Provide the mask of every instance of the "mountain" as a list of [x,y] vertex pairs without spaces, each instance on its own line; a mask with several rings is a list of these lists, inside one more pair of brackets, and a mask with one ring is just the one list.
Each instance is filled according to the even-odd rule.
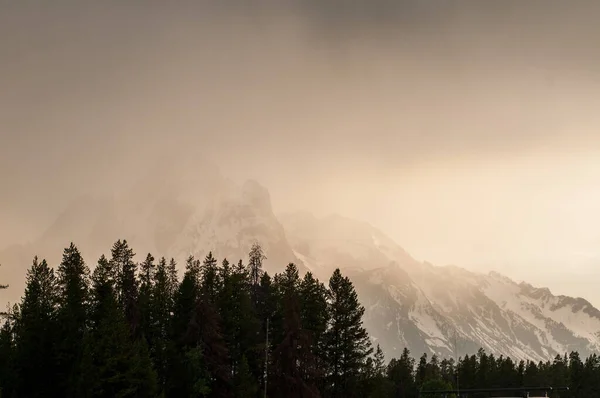
[[305,260],[307,267],[325,275],[337,266],[350,265],[346,272],[352,278],[366,311],[365,323],[370,333],[390,356],[398,356],[405,346],[413,352],[452,356],[476,352],[480,346],[493,353],[520,359],[546,360],[573,350],[585,355],[600,350],[600,312],[584,299],[561,296],[555,296],[546,288],[539,289],[525,283],[517,283],[497,273],[477,274],[455,266],[436,266],[416,261],[382,232],[368,224],[339,216],[331,216],[319,219],[305,213],[280,216],[297,256]]
[[239,186],[226,179],[210,165],[185,169],[190,171],[185,174],[171,170],[151,171],[152,178],[140,181],[120,196],[97,198],[83,197],[73,202],[39,238],[30,244],[12,246],[0,251],[0,282],[9,284],[10,288],[2,292],[0,306],[18,301],[24,289],[26,271],[35,255],[46,259],[53,266],[60,262],[63,250],[72,240],[78,246],[91,266],[103,254],[109,254],[112,244],[118,239],[126,239],[141,259],[148,251],[157,256],[173,257],[182,264],[188,256],[193,255],[201,259],[211,251],[216,258],[233,260],[246,259],[253,243],[259,242],[268,256],[263,265],[268,272],[273,273],[291,262],[297,264],[300,271],[305,272],[302,260],[296,257],[286,238],[285,231],[273,211],[268,190],[255,181],[248,181]]
[[372,338],[381,345],[388,357],[397,356],[405,346],[417,355],[424,352],[448,356],[471,354],[481,347],[492,353],[520,359],[545,360],[572,350],[584,355],[600,350],[600,312],[584,299],[553,295],[549,290],[515,282],[497,273],[477,274],[455,266],[437,266],[417,261],[383,232],[367,223],[336,215],[319,218],[307,212],[274,215],[268,190],[255,181],[248,181],[239,186],[225,178],[211,165],[178,169],[157,167],[146,180],[142,180],[120,195],[100,198],[83,197],[71,204],[37,240],[27,245],[9,247],[0,252],[0,282],[11,284],[10,289],[2,291],[1,303],[17,301],[23,290],[25,273],[35,253],[57,265],[63,248],[73,239],[90,263],[107,251],[116,239],[127,239],[141,258],[147,251],[159,256],[175,257],[181,264],[189,254],[201,258],[210,251],[218,258],[245,259],[252,244],[259,241],[268,256],[264,267],[271,273],[282,270],[288,262],[295,262],[302,272],[309,270],[325,282],[337,266],[352,279],[366,311],[364,321]]

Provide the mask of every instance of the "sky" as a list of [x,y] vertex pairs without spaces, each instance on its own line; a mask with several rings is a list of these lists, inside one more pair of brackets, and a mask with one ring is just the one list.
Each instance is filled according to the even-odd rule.
[[0,246],[35,239],[79,194],[117,193],[158,162],[194,156],[217,162],[224,174],[238,181],[253,177],[269,188],[276,212],[307,209],[321,215],[333,212],[365,220],[382,229],[418,259],[442,265],[454,264],[481,271],[496,270],[564,294],[582,295],[600,306],[600,295],[594,288],[600,280],[600,81],[600,2],[595,0],[565,1],[302,0],[208,1],[165,3],[149,1],[51,1],[0,2]]

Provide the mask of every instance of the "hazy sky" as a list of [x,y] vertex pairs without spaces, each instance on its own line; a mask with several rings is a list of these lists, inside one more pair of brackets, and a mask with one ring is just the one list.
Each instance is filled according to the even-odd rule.
[[305,208],[321,214],[335,212],[364,219],[384,230],[416,257],[438,264],[452,263],[480,270],[497,269],[513,277],[549,286],[559,293],[594,292],[600,276],[600,200],[600,1],[563,1],[303,0],[183,2],[121,1],[0,1],[0,246],[36,236],[77,196],[89,192],[115,192],[169,153],[184,158],[191,147],[196,155],[218,160],[225,174],[236,179],[255,177],[270,189],[277,212]]

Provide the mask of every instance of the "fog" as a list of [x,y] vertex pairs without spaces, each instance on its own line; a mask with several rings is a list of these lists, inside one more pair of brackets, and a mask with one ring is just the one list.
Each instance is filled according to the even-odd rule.
[[35,239],[79,194],[117,193],[141,177],[150,166],[193,156],[216,162],[224,174],[238,181],[253,177],[269,188],[276,212],[305,209],[321,214],[334,212],[362,219],[382,229],[417,258],[442,265],[451,263],[482,271],[494,269],[565,294],[582,295],[600,305],[600,295],[595,292],[600,254],[600,133],[600,3],[596,1],[434,1],[336,0],[181,2],[50,2],[0,2],[0,247]]

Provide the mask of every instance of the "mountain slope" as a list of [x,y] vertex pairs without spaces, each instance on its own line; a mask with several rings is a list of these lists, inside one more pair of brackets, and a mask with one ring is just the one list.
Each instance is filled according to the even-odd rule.
[[318,219],[305,213],[280,216],[297,256],[308,259],[308,266],[323,276],[338,266],[350,265],[344,271],[351,276],[366,310],[365,322],[371,334],[389,354],[396,355],[406,346],[414,352],[426,352],[447,355],[474,353],[480,346],[497,355],[507,355],[521,359],[545,360],[575,349],[585,355],[600,350],[600,312],[585,300],[553,295],[548,289],[537,289],[525,283],[519,284],[497,273],[486,275],[474,273],[454,266],[439,267],[416,261],[384,234],[368,224],[337,216]]

